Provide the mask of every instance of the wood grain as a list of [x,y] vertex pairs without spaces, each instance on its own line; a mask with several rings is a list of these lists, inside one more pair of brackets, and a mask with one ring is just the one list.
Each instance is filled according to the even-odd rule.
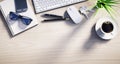
[[[37,20],[38,18],[39,25],[14,37],[10,37],[9,32],[7,28],[4,20],[1,14],[0,15],[0,64],[120,64],[120,39],[120,33],[113,39],[109,41],[106,41],[99,38],[96,34],[94,30],[94,26],[96,22],[99,18],[109,16],[109,15],[104,9],[100,9],[95,16],[94,13],[89,20],[85,21],[84,21],[80,24],[76,25],[68,21],[64,21],[52,22],[44,23],[40,22],[45,18],[43,18],[39,16],[45,13],[50,13],[54,14],[63,15],[67,8],[68,7],[63,7],[65,8],[62,8],[46,12],[38,14],[36,14]],[[83,3],[75,4],[75,5],[79,10],[79,7],[84,5],[89,7],[90,9],[93,6],[95,1],[93,0]],[[119,21],[120,19],[118,14],[114,16],[116,18],[116,22],[120,25]],[[117,12],[120,12],[120,10],[119,8],[115,8]],[[27,0],[29,1],[30,4],[31,2],[31,0]]]

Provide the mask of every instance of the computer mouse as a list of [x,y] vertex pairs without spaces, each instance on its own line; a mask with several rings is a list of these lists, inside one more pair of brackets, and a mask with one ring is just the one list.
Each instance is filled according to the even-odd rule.
[[75,24],[78,24],[82,21],[83,17],[79,12],[75,6],[70,6],[67,10],[67,12],[69,16]]

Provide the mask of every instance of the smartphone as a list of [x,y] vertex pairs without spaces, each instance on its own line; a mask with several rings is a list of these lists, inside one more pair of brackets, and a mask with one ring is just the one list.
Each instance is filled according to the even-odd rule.
[[16,13],[26,12],[28,8],[27,5],[27,1],[25,0],[14,0],[15,4],[15,7]]

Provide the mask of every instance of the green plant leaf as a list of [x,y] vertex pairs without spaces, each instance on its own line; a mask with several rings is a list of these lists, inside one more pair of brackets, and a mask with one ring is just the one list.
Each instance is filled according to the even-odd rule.
[[120,0],[116,1],[118,0],[97,0],[96,6],[95,7],[99,9],[100,8],[105,8],[105,9],[111,16],[112,7],[115,6],[115,5],[120,3]]

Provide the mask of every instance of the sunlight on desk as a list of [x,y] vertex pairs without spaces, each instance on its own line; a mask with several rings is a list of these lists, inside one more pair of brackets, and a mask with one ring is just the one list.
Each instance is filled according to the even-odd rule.
[[[70,22],[65,21],[49,22],[44,23],[40,22],[45,18],[43,18],[39,16],[45,13],[50,13],[59,15],[63,15],[66,10],[69,7],[64,7],[62,8],[61,8],[46,12],[38,14],[36,14],[37,19],[39,23],[39,25],[27,31],[16,36],[11,38],[9,35],[9,32],[6,25],[1,13],[0,14],[0,64],[120,64],[120,39],[120,31],[118,34],[114,39],[106,41],[107,40],[103,40],[97,36],[96,32],[94,27],[96,22],[99,18],[108,16],[108,13],[104,10],[102,9],[98,11],[96,15],[93,14],[90,18],[89,20],[84,21],[77,25]],[[91,8],[94,4],[95,3],[91,1],[93,0],[82,3],[76,4],[75,5],[79,10],[79,7],[85,5],[85,6],[89,6]],[[115,15],[118,25],[120,25],[119,20],[120,20],[119,15]],[[120,9],[118,8],[115,9],[119,12],[120,12]],[[31,3],[32,5],[31,0],[27,0]]]

